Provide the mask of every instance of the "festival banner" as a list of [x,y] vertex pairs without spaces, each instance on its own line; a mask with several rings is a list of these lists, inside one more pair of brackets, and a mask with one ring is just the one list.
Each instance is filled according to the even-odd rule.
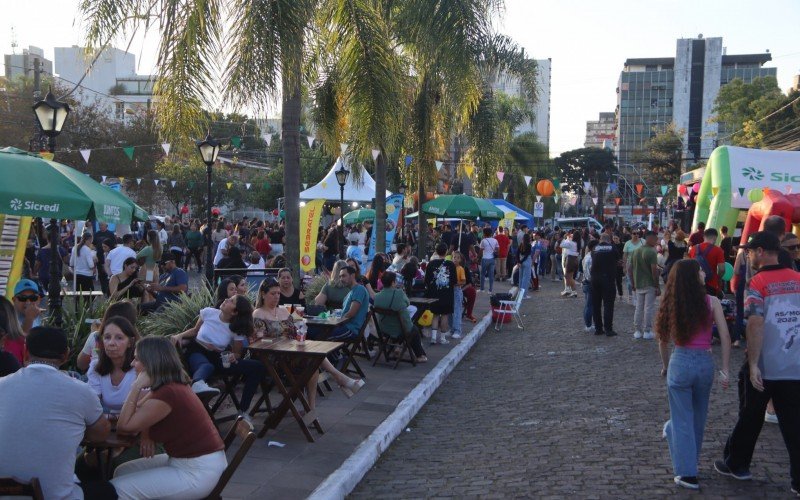
[[513,228],[514,224],[517,214],[515,211],[510,211],[505,213],[504,217],[499,223],[499,225],[509,230]]
[[0,214],[0,295],[4,295],[10,300],[13,295],[14,287],[21,277],[23,260],[24,260],[27,240],[31,225],[32,217],[7,215]]
[[[403,195],[399,194],[390,195],[386,200],[386,212],[387,216],[385,224],[386,240],[386,248],[381,251],[388,253],[391,249],[391,245],[394,239],[401,209],[403,202]],[[371,262],[376,252],[377,232],[373,230],[371,236],[368,254],[368,262]]]
[[306,203],[304,206],[300,207],[300,217],[299,219],[301,231],[300,238],[300,266],[302,271],[308,272],[313,271],[316,267],[316,254],[317,238],[319,230],[319,223],[325,199],[316,199]]

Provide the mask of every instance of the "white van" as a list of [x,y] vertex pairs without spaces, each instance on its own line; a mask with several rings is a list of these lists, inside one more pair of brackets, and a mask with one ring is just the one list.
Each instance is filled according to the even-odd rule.
[[571,218],[564,218],[556,219],[555,225],[564,230],[587,227],[591,230],[592,229],[596,230],[598,233],[603,231],[603,225],[595,219],[591,217],[575,217]]

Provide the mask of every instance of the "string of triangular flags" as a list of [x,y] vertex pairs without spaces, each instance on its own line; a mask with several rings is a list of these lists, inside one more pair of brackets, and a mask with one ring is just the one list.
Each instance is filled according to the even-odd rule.
[[[173,189],[181,185],[186,185],[189,189],[193,189],[197,183],[194,181],[188,181],[168,180],[157,178],[152,179],[140,178],[128,178],[123,176],[105,175],[100,175],[99,178],[104,183],[109,179],[117,179],[121,183],[125,183],[126,181],[135,182],[137,186],[141,186],[144,181],[152,181],[154,186],[163,186],[168,183]],[[234,186],[240,185],[245,187],[248,191],[255,185],[251,182],[235,181],[224,181],[224,184],[228,190],[233,189]],[[261,188],[267,189],[273,185],[268,181],[261,182]],[[302,183],[305,190],[309,183]],[[93,177],[91,173],[85,173],[86,176]],[[212,188],[216,184],[212,180],[211,184]]]

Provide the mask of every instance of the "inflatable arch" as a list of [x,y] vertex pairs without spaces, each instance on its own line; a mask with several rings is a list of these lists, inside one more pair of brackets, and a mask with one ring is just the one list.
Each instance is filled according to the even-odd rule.
[[[800,152],[749,149],[731,146],[720,146],[713,151],[706,168],[697,198],[692,230],[696,230],[697,224],[703,220],[707,227],[719,228],[724,225],[735,229],[740,210],[748,210],[753,203],[750,198],[758,199],[765,187],[764,204],[753,216],[757,219],[759,226],[763,214],[770,215],[772,210],[786,211],[784,201],[790,204],[795,203],[798,198],[794,196],[777,198],[773,195],[800,193]],[[797,224],[800,220],[787,217],[787,223]],[[751,233],[758,230],[750,228]],[[748,213],[748,222],[752,215]],[[799,232],[796,225],[795,232]]]

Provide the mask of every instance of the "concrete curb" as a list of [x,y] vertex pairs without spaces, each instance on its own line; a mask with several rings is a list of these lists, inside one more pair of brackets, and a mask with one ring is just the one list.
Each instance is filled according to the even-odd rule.
[[335,471],[328,476],[311,494],[308,498],[314,500],[335,500],[344,499],[357,485],[382,454],[401,433],[446,378],[483,335],[492,322],[491,313],[487,313],[461,341],[457,346],[452,349],[398,405],[396,409],[363,441],[349,458]]

